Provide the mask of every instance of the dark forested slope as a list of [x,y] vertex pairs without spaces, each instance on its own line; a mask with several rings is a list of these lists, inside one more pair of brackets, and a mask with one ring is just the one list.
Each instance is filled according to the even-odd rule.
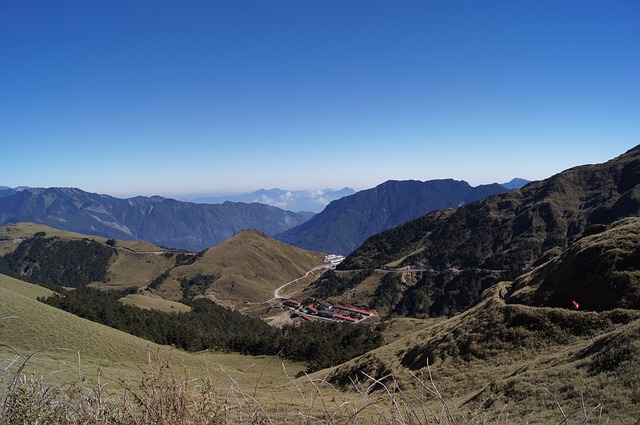
[[398,262],[402,265],[419,265],[437,269],[454,268],[480,268],[496,270],[512,270],[516,273],[556,256],[578,235],[589,226],[597,224],[609,224],[621,218],[640,215],[640,145],[606,163],[572,168],[547,179],[529,184],[518,190],[499,194],[453,210],[434,212],[404,225],[373,236],[343,262],[341,268],[346,269],[377,267],[392,262]]

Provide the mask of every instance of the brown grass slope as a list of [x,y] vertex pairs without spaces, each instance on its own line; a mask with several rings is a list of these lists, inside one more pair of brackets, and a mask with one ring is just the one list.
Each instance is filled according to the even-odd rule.
[[[640,297],[639,272],[640,218],[627,218],[619,221],[606,228],[593,228],[572,244],[557,258],[535,269],[515,282],[506,305],[498,296],[498,289],[510,287],[510,283],[500,283],[485,291],[477,304],[464,312],[450,318],[431,322],[405,337],[327,372],[329,381],[343,388],[349,388],[353,380],[367,381],[367,375],[379,378],[393,376],[401,388],[409,392],[422,389],[419,379],[431,372],[441,393],[451,397],[451,407],[471,412],[486,411],[490,415],[507,414],[522,418],[532,415],[533,422],[559,421],[566,415],[578,420],[597,405],[596,414],[611,418],[617,423],[635,423],[640,417],[640,313],[637,302]],[[591,311],[574,311],[552,306],[568,306],[573,296]]]
[[[175,264],[175,252],[170,252],[171,255],[165,255],[167,250],[144,241],[123,241],[117,240],[113,245],[116,250],[109,263],[106,281],[94,282],[90,285],[103,289],[122,289],[132,287],[136,287],[141,290],[141,294],[129,297],[125,302],[144,308],[151,308],[166,311],[183,311],[189,307],[170,302],[144,290],[156,278]],[[12,252],[25,239],[33,236],[38,233],[44,233],[46,238],[58,238],[66,240],[80,240],[89,239],[105,245],[109,239],[102,237],[82,234],[55,229],[41,224],[25,222],[6,226],[0,227],[0,256]]]
[[[184,310],[185,306],[171,304],[184,298],[180,283],[201,276],[211,276],[215,281],[211,287],[199,295],[206,295],[218,302],[231,306],[238,306],[248,302],[261,302],[271,299],[276,288],[304,274],[315,267],[323,264],[324,254],[297,248],[278,241],[256,230],[245,230],[229,240],[209,249],[200,255],[184,253],[196,259],[192,264],[175,266],[179,252],[155,246],[143,241],[111,241],[116,250],[109,263],[106,281],[94,282],[90,285],[103,289],[120,289],[136,287],[140,293],[126,298],[125,302],[144,308],[151,308],[166,311]],[[13,251],[21,241],[43,231],[46,238],[55,237],[63,239],[89,239],[104,244],[108,243],[106,238],[85,235],[57,230],[43,225],[31,223],[21,223],[0,228],[0,249],[3,254]],[[156,290],[148,286],[166,272],[169,276]]]
[[558,255],[572,240],[589,226],[596,224],[609,224],[621,218],[640,215],[640,145],[624,154],[603,164],[588,165],[572,168],[547,179],[529,184],[519,190],[496,195],[454,210],[435,212],[401,226],[371,237],[341,264],[342,269],[372,268],[387,264],[418,264],[438,268],[455,267],[459,268],[520,269],[539,264]]
[[[112,256],[107,275],[107,282],[95,282],[93,286],[99,286],[105,288],[113,287],[117,288],[136,287],[144,288],[155,278],[176,262],[174,258],[163,255],[167,250],[144,241],[124,241],[116,240],[114,246],[118,255]],[[33,236],[37,233],[43,232],[46,238],[75,239],[89,239],[105,245],[109,239],[102,237],[82,234],[55,229],[44,225],[34,223],[24,222],[0,227],[0,255],[12,252],[22,240]]]
[[640,311],[619,309],[605,312],[577,312],[564,309],[546,308],[504,304],[497,296],[497,288],[491,288],[485,293],[481,302],[464,313],[438,322],[354,360],[330,370],[316,373],[342,389],[353,389],[352,382],[371,382],[368,376],[378,378],[391,387],[393,379],[406,394],[419,393],[431,385],[427,377],[431,371],[434,382],[452,410],[477,415],[478,411],[486,412],[488,417],[530,418],[530,424],[562,419],[557,402],[567,414],[577,418],[583,401],[589,410],[601,403],[605,416],[617,420],[637,420],[640,416],[640,342]]
[[[276,288],[300,276],[323,263],[324,255],[320,253],[304,250],[278,241],[256,230],[244,230],[232,238],[209,249],[192,264],[176,267],[171,272],[170,278],[162,284],[160,290],[169,293],[170,288],[179,287],[180,281],[191,279],[199,275],[214,276],[215,280],[204,294],[222,303],[237,305],[247,302],[261,302],[271,299]],[[174,292],[175,296],[182,295]]]
[[[107,238],[83,234],[56,229],[45,225],[29,222],[23,222],[0,227],[0,255],[3,255],[14,250],[19,243],[25,238],[31,237],[40,232],[44,232],[47,237],[56,237],[70,239],[84,239],[89,238],[102,243],[106,243]],[[164,250],[164,249],[144,241],[117,241],[116,246],[127,248],[134,251],[143,252],[156,252]]]

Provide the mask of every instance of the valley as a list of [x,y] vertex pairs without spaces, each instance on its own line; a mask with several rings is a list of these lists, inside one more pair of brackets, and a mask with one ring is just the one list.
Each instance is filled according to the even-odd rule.
[[[80,374],[95,386],[107,381],[114,389],[111,403],[123,402],[119,390],[143,391],[145,377],[163,375],[154,365],[172,361],[176,375],[204,384],[207,378],[224,390],[201,392],[164,381],[192,397],[207,397],[221,423],[240,423],[256,417],[275,424],[301,418],[311,423],[493,423],[586,423],[591,422],[636,423],[640,416],[640,218],[640,145],[605,163],[580,166],[512,191],[503,191],[457,207],[433,211],[369,237],[343,260],[286,244],[259,230],[245,229],[217,244],[201,251],[167,249],[149,243],[76,233],[32,223],[15,223],[0,228],[0,335],[4,413],[11,404],[19,364],[32,374],[48,374],[57,367],[67,382]],[[141,385],[121,382],[120,375],[143,381]],[[142,414],[145,408],[126,406],[131,415]],[[104,381],[89,377],[99,367]],[[20,381],[22,391],[28,391],[27,381]]]

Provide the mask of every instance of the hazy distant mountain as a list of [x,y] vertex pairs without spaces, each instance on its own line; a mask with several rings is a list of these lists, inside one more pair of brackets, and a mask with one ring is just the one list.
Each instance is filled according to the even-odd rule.
[[315,191],[290,191],[279,189],[261,189],[257,191],[249,193],[229,195],[223,195],[207,197],[201,197],[190,199],[190,202],[214,204],[219,204],[227,201],[251,203],[256,202],[274,206],[283,209],[297,212],[304,211],[310,211],[316,213],[322,211],[330,202],[355,193],[353,189],[346,187],[339,190],[328,189]]
[[472,187],[466,181],[446,180],[417,181],[413,180],[403,181],[388,181],[374,188],[362,191],[332,202],[321,212],[302,224],[275,237],[297,247],[329,253],[348,254],[356,248],[371,235],[401,224],[426,214],[431,211],[455,207],[508,190],[499,184],[484,185]]
[[506,183],[502,183],[501,185],[506,188],[510,190],[514,190],[519,189],[529,183],[530,183],[530,181],[525,179],[519,178],[515,178],[510,181]]
[[249,204],[229,201],[219,205],[199,204],[174,200],[157,196],[122,199],[100,194],[90,193],[74,188],[22,188],[0,198],[0,225],[28,221],[44,224],[59,229],[94,235],[126,240],[140,239],[159,245],[197,251],[210,247],[230,238],[242,230],[249,228],[257,229],[269,235],[279,233],[304,222],[307,218],[303,215],[258,203]]
[[0,186],[0,198],[10,195],[14,192],[15,189],[4,186]]

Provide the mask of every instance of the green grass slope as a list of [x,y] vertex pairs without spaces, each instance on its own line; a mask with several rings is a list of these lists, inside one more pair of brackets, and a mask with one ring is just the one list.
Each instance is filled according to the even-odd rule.
[[139,379],[147,368],[149,356],[154,359],[170,360],[175,370],[192,378],[211,377],[222,389],[231,385],[230,376],[239,379],[239,383],[253,389],[259,383],[267,386],[269,390],[286,386],[288,379],[283,372],[283,365],[292,376],[303,369],[304,365],[269,357],[254,357],[237,354],[207,353],[190,354],[170,347],[161,346],[99,324],[80,318],[37,301],[36,297],[49,295],[49,290],[2,275],[0,275],[0,361],[3,370],[13,364],[14,371],[19,363],[13,363],[17,353],[26,357],[38,352],[28,363],[23,373],[46,376],[48,382],[68,382],[78,378],[78,359],[81,366],[80,374],[90,380],[95,380],[100,367],[102,381],[117,387],[120,379],[131,380]]

